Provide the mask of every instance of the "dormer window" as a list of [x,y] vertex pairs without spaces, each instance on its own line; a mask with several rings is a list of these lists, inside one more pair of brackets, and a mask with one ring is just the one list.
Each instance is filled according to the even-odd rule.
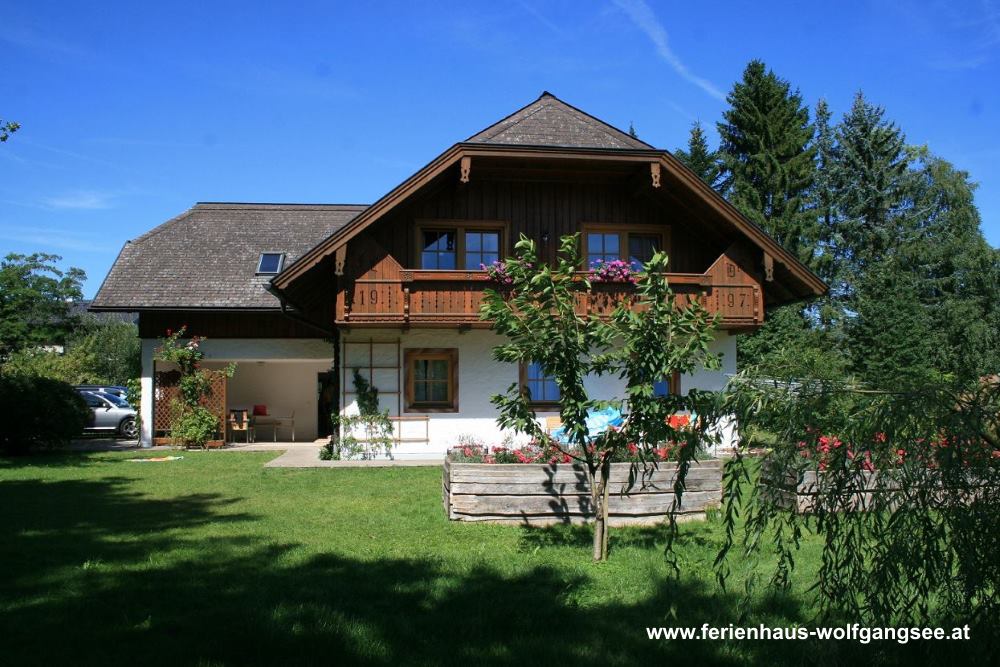
[[283,266],[284,254],[282,253],[265,252],[261,254],[257,269],[257,274],[262,274],[269,275],[278,274],[281,270]]

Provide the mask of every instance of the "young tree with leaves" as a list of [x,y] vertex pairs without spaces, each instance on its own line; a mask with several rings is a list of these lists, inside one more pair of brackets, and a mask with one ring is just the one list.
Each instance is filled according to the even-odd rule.
[[[553,378],[560,391],[559,412],[567,442],[551,441],[537,419],[530,398],[516,383],[490,400],[499,410],[498,424],[549,445],[585,466],[595,515],[593,559],[606,560],[608,551],[607,527],[610,465],[617,452],[632,444],[652,458],[652,449],[677,435],[666,422],[669,415],[699,399],[697,391],[684,396],[654,397],[653,384],[675,372],[689,372],[699,367],[721,368],[720,360],[709,351],[714,321],[696,300],[683,307],[676,305],[666,280],[667,256],[658,252],[639,276],[634,298],[621,302],[608,320],[580,313],[579,302],[591,291],[590,281],[577,275],[580,264],[579,234],[562,237],[555,267],[539,262],[534,241],[523,236],[515,246],[516,256],[505,261],[509,290],[486,289],[480,318],[492,322],[495,331],[507,340],[494,348],[494,359],[507,363],[538,363],[546,376]],[[627,404],[628,417],[622,427],[594,435],[587,428],[588,413],[610,406],[621,410]],[[626,397],[591,397],[584,382],[590,376],[616,374],[627,385]],[[691,446],[683,450],[678,473],[681,489],[686,468],[700,439],[713,422],[703,409],[700,430],[685,434]]]
[[6,142],[11,135],[20,129],[20,124],[14,121],[5,121],[0,118],[0,143]]
[[71,268],[66,271],[60,270],[55,264],[63,259],[56,255],[37,253],[31,255],[9,254],[0,263],[0,363],[15,351],[26,348],[63,343],[75,324],[69,314],[69,302],[82,298],[82,284],[86,277],[81,269]]

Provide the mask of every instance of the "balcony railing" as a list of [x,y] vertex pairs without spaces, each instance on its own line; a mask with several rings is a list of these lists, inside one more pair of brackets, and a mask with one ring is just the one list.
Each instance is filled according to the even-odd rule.
[[[399,279],[356,279],[337,300],[336,320],[339,324],[362,325],[489,326],[478,318],[485,288],[492,286],[483,271],[403,270]],[[763,299],[760,286],[741,284],[715,284],[709,274],[667,274],[668,281],[678,300],[699,300],[711,314],[720,313],[722,328],[737,328],[759,326],[763,321]],[[608,316],[623,299],[631,298],[634,287],[625,283],[593,283],[593,289],[588,293],[581,292],[578,301],[578,313]]]

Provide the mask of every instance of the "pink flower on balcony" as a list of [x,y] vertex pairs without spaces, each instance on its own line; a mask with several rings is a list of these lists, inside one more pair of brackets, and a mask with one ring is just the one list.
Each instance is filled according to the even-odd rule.
[[589,279],[593,282],[611,283],[618,282],[636,284],[636,277],[630,263],[620,260],[605,261],[600,259],[595,261],[589,272]]

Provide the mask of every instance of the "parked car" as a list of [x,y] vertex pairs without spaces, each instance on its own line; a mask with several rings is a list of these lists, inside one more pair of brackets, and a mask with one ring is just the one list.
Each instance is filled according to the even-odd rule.
[[102,432],[116,434],[128,439],[134,439],[138,436],[137,416],[136,411],[122,398],[114,394],[92,391],[79,391],[91,411],[91,420],[85,430],[89,432],[98,433]]
[[127,388],[122,386],[112,385],[102,385],[87,384],[83,385],[76,385],[75,388],[79,391],[88,391],[115,395],[123,399],[127,398]]

